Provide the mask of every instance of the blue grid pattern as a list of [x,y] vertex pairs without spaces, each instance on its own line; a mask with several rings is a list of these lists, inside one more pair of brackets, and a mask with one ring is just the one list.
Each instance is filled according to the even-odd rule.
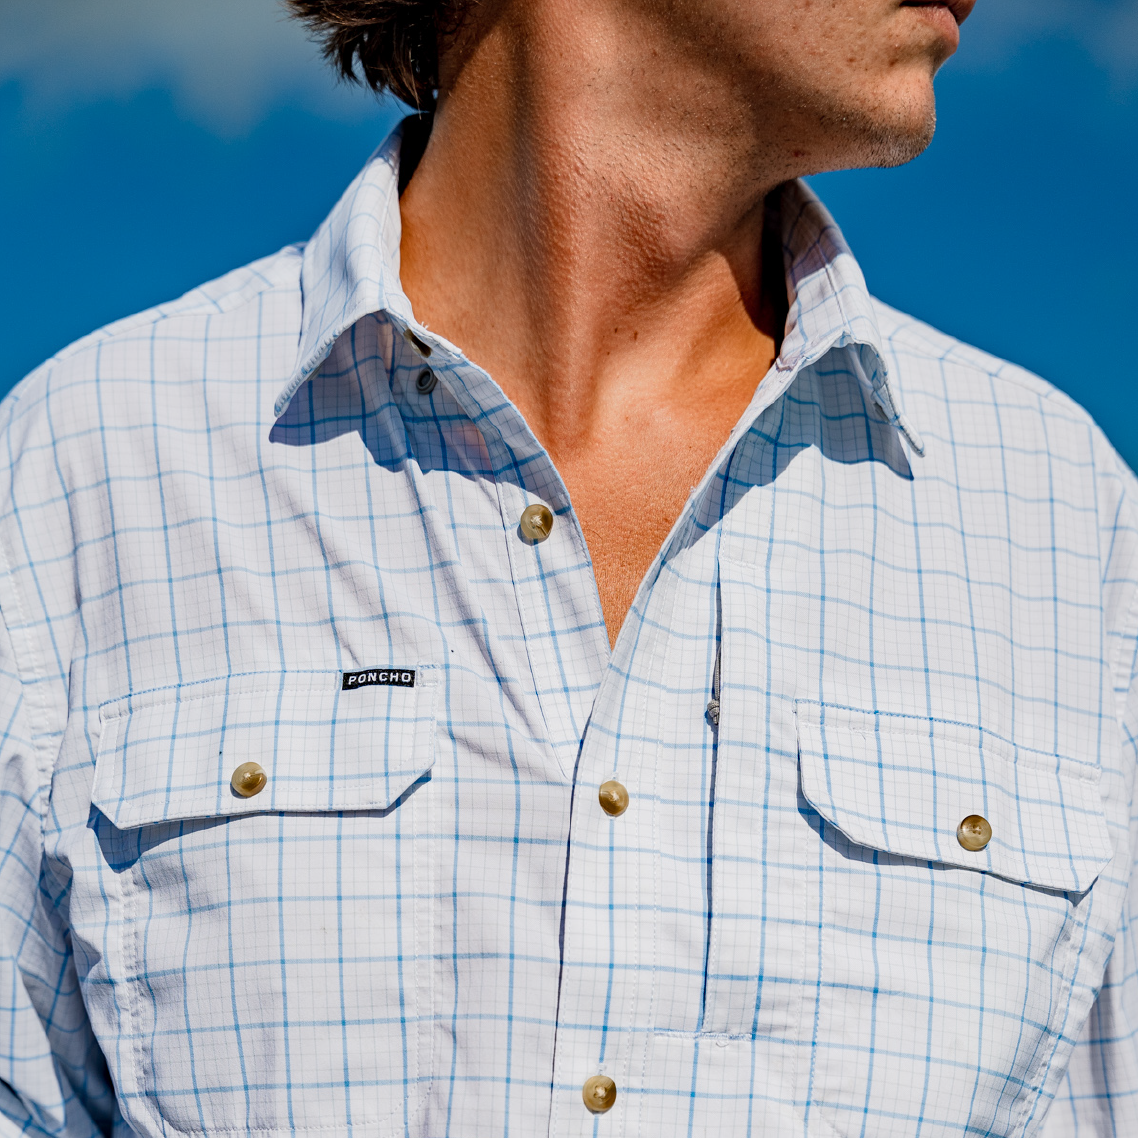
[[[0,1134],[332,1134],[417,1136],[893,1136],[1138,1134],[1138,948],[1132,880],[1138,689],[1138,485],[1082,410],[1042,382],[874,302],[834,223],[804,185],[788,185],[780,201],[791,310],[783,352],[658,555],[610,654],[587,549],[557,470],[493,380],[415,320],[398,282],[398,131],[376,154],[313,239],[89,337],[41,367],[3,403],[0,517]],[[592,1117],[580,1101],[583,1081],[601,1071],[618,1083],[616,1108]],[[416,686],[343,689],[345,671],[413,669]],[[963,851],[954,828],[969,813],[989,816],[995,834],[987,851]],[[547,542],[525,542],[517,518],[538,501],[557,517]],[[233,768],[252,760],[267,771],[265,791],[245,800],[228,787]],[[632,805],[615,820],[599,809],[597,787],[611,777],[627,785]],[[719,658],[719,718],[706,713]]]

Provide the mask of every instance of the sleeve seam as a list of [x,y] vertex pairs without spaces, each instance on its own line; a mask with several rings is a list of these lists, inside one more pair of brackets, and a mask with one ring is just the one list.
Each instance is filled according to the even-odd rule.
[[[46,814],[50,788],[53,762],[43,742],[54,737],[47,724],[47,708],[38,704],[39,694],[35,668],[29,669],[16,637],[11,630],[3,603],[0,597],[0,632],[7,640],[12,654],[13,664],[21,685],[21,704],[17,711],[17,718],[23,718],[28,729],[28,740],[35,763],[40,795],[38,813],[42,823]],[[6,541],[0,535],[0,586],[7,585],[3,590],[8,596],[20,620],[27,624],[27,615],[21,591],[14,577]]]
[[1113,658],[1110,664],[1111,675],[1116,685],[1116,714],[1119,725],[1123,726],[1125,722],[1128,699],[1138,677],[1138,651],[1132,652],[1133,661],[1128,670],[1128,674],[1123,673],[1124,647],[1138,648],[1138,585],[1136,585],[1127,612],[1127,617],[1117,643],[1114,648]]

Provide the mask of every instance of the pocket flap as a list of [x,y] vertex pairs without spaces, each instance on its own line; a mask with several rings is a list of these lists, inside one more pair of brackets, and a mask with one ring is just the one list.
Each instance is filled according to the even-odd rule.
[[[106,704],[100,710],[101,730],[92,795],[92,804],[120,829],[176,820],[264,812],[356,811],[386,809],[433,766],[435,697],[439,679],[438,669],[419,666],[414,671],[414,686],[369,686],[342,692],[340,672],[253,673],[137,694]],[[267,776],[264,789],[250,798],[240,797],[230,785],[235,768],[251,761],[261,765]]]
[[[985,871],[1016,882],[1062,891],[1081,892],[1088,889],[1113,856],[1101,799],[1097,766],[1016,747],[968,725],[869,712],[808,701],[796,701],[802,795],[819,814],[857,844],[904,857]],[[977,814],[989,821],[993,837],[984,849],[971,853],[956,838],[960,821]]]

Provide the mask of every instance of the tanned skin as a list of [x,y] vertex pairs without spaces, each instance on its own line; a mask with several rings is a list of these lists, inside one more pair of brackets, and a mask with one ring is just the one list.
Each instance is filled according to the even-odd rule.
[[778,301],[761,291],[764,196],[787,179],[816,172],[905,162],[926,148],[935,126],[933,75],[958,46],[958,28],[976,0],[944,4],[865,0],[480,0],[442,57],[440,101],[430,142],[402,198],[401,278],[418,320],[458,346],[495,379],[521,412],[565,481],[589,546],[610,641],[613,646],[641,581],[690,494],[730,435],[776,356]]

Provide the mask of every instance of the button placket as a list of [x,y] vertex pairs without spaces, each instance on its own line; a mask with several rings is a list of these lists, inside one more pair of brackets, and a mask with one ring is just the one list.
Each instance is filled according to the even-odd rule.
[[496,494],[517,610],[499,612],[502,641],[512,641],[513,674],[532,678],[534,697],[526,716],[533,714],[535,736],[550,742],[561,777],[568,777],[592,700],[589,679],[598,684],[608,661],[608,646],[598,610],[594,615],[595,587],[589,574],[588,557],[557,473],[522,418],[483,370],[443,344],[429,345],[415,331],[398,328],[393,349],[405,396],[400,402],[400,413],[422,420],[442,411],[453,421],[456,409],[479,435],[486,452],[478,475]]
[[[597,698],[578,766],[578,802],[572,820],[562,983],[555,1082],[559,1090],[553,1131],[559,1135],[584,1134],[590,1117],[581,1107],[582,1083],[602,1072],[618,1090],[617,1109],[611,1122],[598,1121],[599,1133],[618,1124],[624,1133],[639,1133],[641,1074],[652,1039],[658,1006],[672,1003],[674,992],[658,989],[662,976],[676,977],[677,956],[662,948],[661,913],[673,910],[677,899],[662,892],[661,851],[672,843],[658,832],[659,795],[670,797],[672,786],[659,786],[658,775],[665,766],[662,749],[678,736],[672,716],[690,717],[690,736],[705,734],[702,690],[677,705],[674,697],[634,677],[665,675],[672,653],[681,645],[672,636],[683,599],[678,581],[685,572],[659,574],[648,600],[641,635],[623,638]],[[698,981],[679,1000],[698,1005]]]
[[570,777],[583,733],[609,660],[609,647],[583,536],[572,512],[564,509],[563,494],[547,455],[527,464],[525,486],[502,477],[497,484],[518,603],[521,630],[524,635],[537,696],[547,725],[547,734],[564,777]]
[[[547,737],[557,757],[562,775],[569,775],[597,688],[609,662],[609,647],[584,538],[569,505],[566,490],[551,460],[521,416],[486,372],[440,343],[433,346],[408,327],[397,350],[414,369],[410,379],[428,368],[443,381],[447,399],[454,402],[482,435],[497,494],[518,607],[516,623],[522,634]],[[411,392],[411,401],[424,399],[418,392]]]

